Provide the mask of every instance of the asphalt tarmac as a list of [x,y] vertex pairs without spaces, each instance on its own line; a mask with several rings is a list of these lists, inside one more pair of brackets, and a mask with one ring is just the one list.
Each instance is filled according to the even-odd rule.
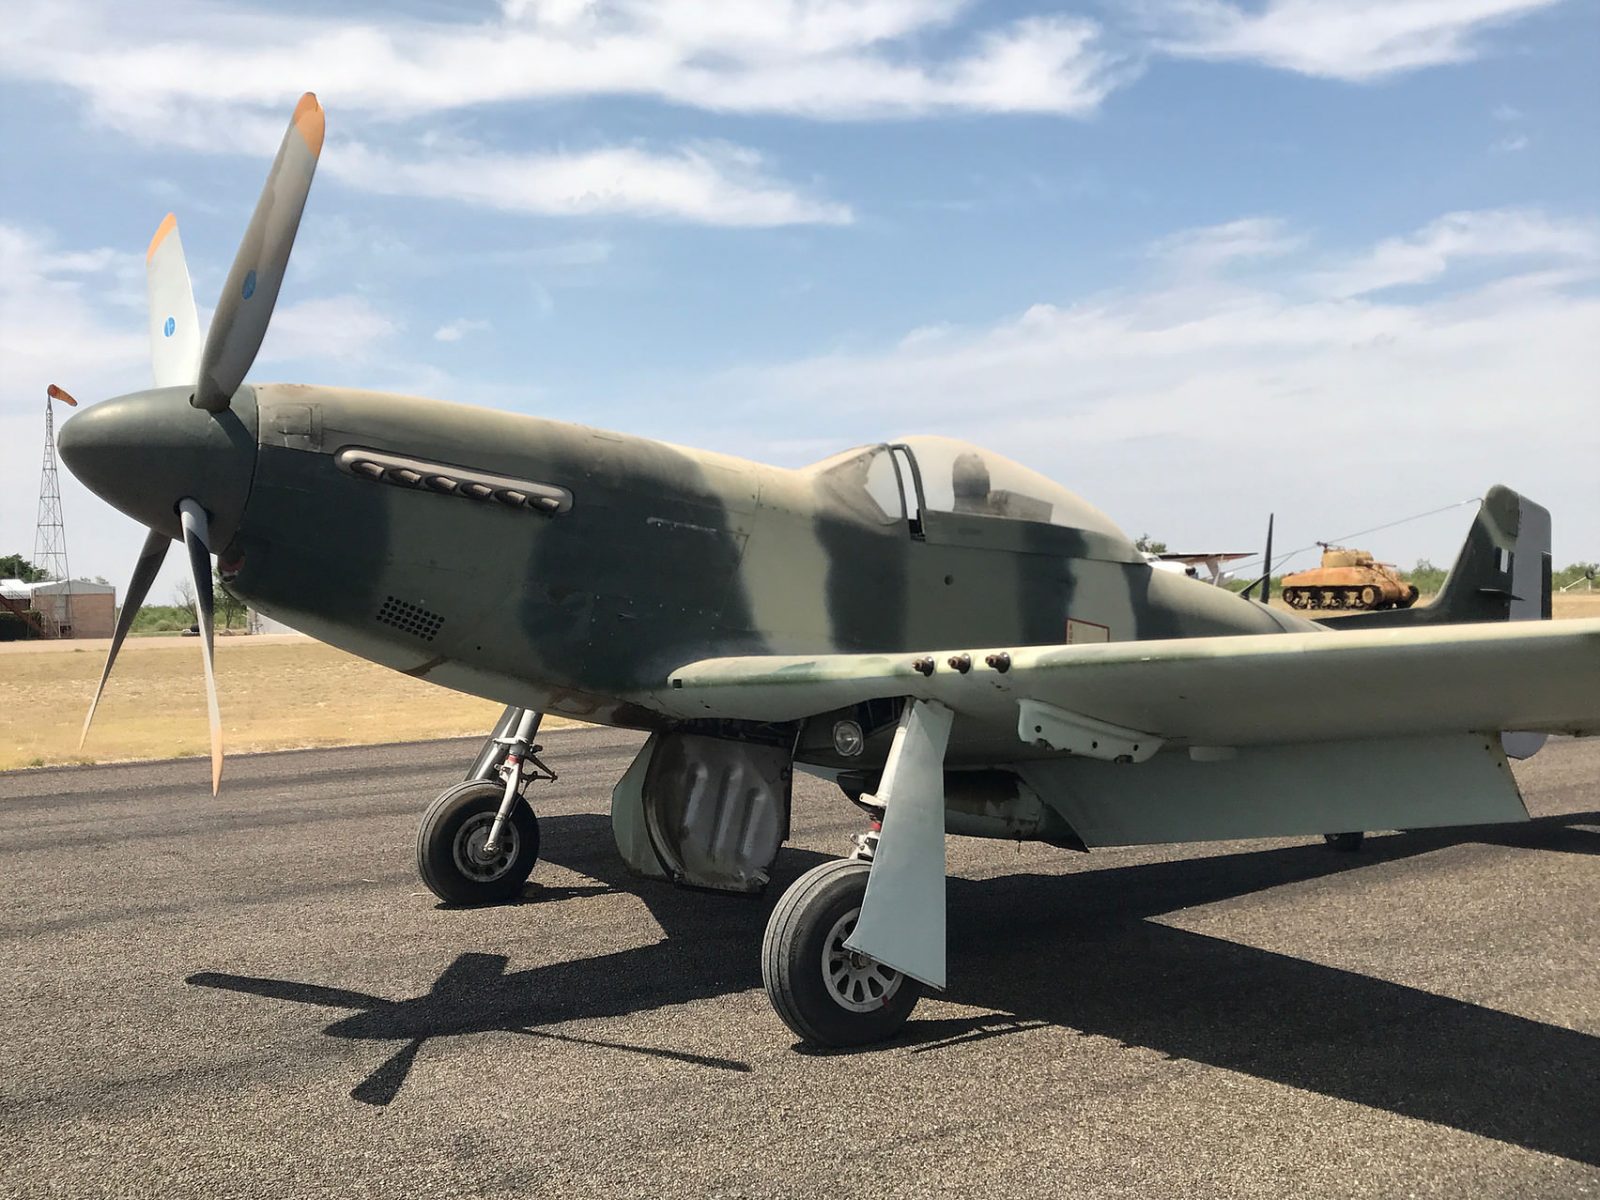
[[476,910],[441,908],[414,875],[415,825],[422,806],[461,773],[476,745],[459,742],[262,755],[229,761],[222,799],[209,799],[203,761],[0,774],[0,1194],[7,1196],[589,1196],[1600,1197],[1600,743],[1558,742],[1518,771],[1535,819],[1530,825],[1373,836],[1356,856],[1295,840],[1094,852],[951,838],[951,989],[921,1004],[901,1041],[870,1052],[805,1054],[771,1011],[760,985],[758,947],[776,895],[803,869],[846,850],[859,817],[831,787],[806,778],[797,789],[794,838],[764,899],[733,899],[632,880],[618,864],[604,812],[637,738],[579,729],[542,738],[561,779],[538,793],[544,855],[521,905]]

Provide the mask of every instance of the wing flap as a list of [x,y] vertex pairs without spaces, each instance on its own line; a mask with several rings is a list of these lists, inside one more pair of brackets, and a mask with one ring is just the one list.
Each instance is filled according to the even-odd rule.
[[1200,760],[1188,755],[1158,755],[1139,769],[1070,757],[1019,763],[1013,769],[1093,847],[1275,836],[1309,836],[1346,830],[1410,829],[1523,821],[1528,815],[1498,742],[1491,737],[1453,734],[1420,737],[1241,748],[1229,755]]

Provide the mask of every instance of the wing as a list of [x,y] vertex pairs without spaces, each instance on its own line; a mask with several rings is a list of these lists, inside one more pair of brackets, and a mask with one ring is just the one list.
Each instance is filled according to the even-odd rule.
[[[671,675],[670,702],[681,715],[781,721],[813,716],[876,698],[909,698],[875,794],[886,815],[851,948],[936,986],[944,985],[944,801],[955,777],[942,771],[961,724],[976,725],[1024,784],[1091,846],[1509,821],[1527,817],[1492,730],[1600,732],[1600,620],[1316,632],[913,654],[724,658],[689,664]],[[1042,759],[1032,747],[1039,744],[1064,753]],[[1156,753],[1165,746],[1187,746],[1189,753]]]
[[938,701],[969,720],[1017,725],[1026,742],[1034,740],[1021,725],[1024,711],[1037,704],[1116,731],[1144,733],[1167,744],[1224,747],[1507,730],[1600,734],[1600,620],[1561,621],[1299,633],[916,653],[730,657],[690,663],[671,674],[669,703],[677,715],[781,721],[803,718],[875,698],[906,697]]

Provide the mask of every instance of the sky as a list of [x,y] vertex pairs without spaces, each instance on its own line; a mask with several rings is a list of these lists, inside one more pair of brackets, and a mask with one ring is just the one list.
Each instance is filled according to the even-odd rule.
[[[55,381],[86,403],[150,385],[142,252],[167,210],[176,212],[204,326],[298,95],[315,90],[327,114],[328,137],[274,319],[250,379],[372,387],[543,415],[799,466],[855,444],[926,432],[974,440],[1055,477],[1121,524],[1183,549],[1257,549],[1270,511],[1282,552],[1456,504],[1502,481],[1552,508],[1556,564],[1600,557],[1600,6],[1571,0],[1148,0],[1070,5],[919,0],[558,0],[222,3],[0,0],[0,554],[33,549],[45,386]],[[144,534],[61,473],[72,572],[125,584]],[[1358,544],[1400,564],[1451,560],[1472,514],[1461,506],[1362,537]],[[151,600],[169,599],[179,579],[174,556]]]

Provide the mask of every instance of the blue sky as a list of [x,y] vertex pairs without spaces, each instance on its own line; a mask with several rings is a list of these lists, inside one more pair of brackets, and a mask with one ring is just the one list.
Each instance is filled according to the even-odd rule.
[[[1600,76],[1600,9],[1568,0],[1154,1],[1073,7],[929,0],[786,3],[508,1],[503,4],[4,3],[0,14],[0,551],[31,550],[43,387],[55,380],[86,401],[147,385],[142,250],[166,210],[177,212],[204,323],[297,95],[316,90],[327,113],[329,136],[277,314],[251,378],[370,386],[548,415],[794,464],[904,432],[938,432],[994,446],[1080,491],[1124,525],[1186,546],[1254,548],[1269,509],[1277,510],[1281,548],[1352,532],[1511,483],[1553,508],[1558,562],[1600,559]],[[141,533],[64,479],[73,570],[125,582]],[[1382,556],[1449,560],[1468,518],[1465,508],[1367,538]]]

